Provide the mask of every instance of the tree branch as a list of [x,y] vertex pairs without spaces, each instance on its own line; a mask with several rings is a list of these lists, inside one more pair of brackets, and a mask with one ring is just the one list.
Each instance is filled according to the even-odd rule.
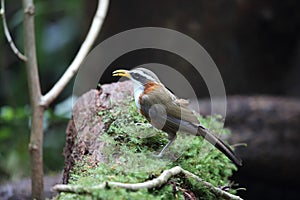
[[91,194],[94,190],[98,190],[103,189],[106,187],[119,187],[131,190],[137,190],[146,188],[147,189],[158,187],[166,183],[172,177],[179,174],[183,174],[188,177],[190,177],[201,183],[205,186],[214,194],[218,197],[221,197],[225,199],[232,200],[243,200],[240,197],[229,193],[219,188],[214,186],[210,183],[203,180],[197,176],[192,173],[185,170],[178,166],[177,166],[167,170],[163,171],[161,175],[154,179],[145,182],[139,183],[135,183],[131,184],[129,183],[111,182],[107,182],[94,186],[90,187],[86,187],[77,185],[71,185],[59,184],[54,186],[53,189],[59,192],[63,192],[76,193],[80,194],[87,193]]
[[30,101],[31,113],[31,129],[29,149],[30,153],[31,162],[32,196],[33,199],[43,199],[43,153],[42,149],[43,145],[43,121],[44,107],[40,106],[39,103],[41,99],[41,93],[36,52],[35,33],[35,28],[34,19],[35,9],[34,5],[33,0],[23,0],[24,22],[24,49],[26,57],[28,58],[26,62],[27,80],[28,84]]
[[88,33],[79,51],[73,61],[59,80],[48,93],[43,96],[41,101],[40,104],[44,106],[47,106],[58,96],[78,70],[83,61],[89,52],[99,33],[103,24],[105,17],[107,13],[109,2],[109,0],[99,0],[98,3],[98,7],[93,19],[93,21],[90,28]]
[[20,60],[25,61],[27,60],[27,57],[22,54],[17,48],[14,43],[10,34],[6,20],[5,11],[5,5],[4,0],[1,0],[1,5],[0,14],[2,17],[3,26],[5,35],[7,39],[8,43],[9,43],[12,50],[17,56]]

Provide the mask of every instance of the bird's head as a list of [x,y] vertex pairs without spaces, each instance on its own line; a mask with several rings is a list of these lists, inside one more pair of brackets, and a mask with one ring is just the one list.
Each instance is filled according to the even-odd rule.
[[112,75],[115,76],[126,77],[133,81],[134,83],[134,84],[143,86],[149,82],[153,82],[160,83],[160,81],[156,75],[151,71],[145,68],[134,68],[136,69],[128,70],[120,69],[113,72]]

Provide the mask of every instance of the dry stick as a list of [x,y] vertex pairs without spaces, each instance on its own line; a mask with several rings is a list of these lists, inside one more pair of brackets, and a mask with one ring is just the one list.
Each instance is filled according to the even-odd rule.
[[11,36],[7,25],[5,13],[5,5],[4,0],[1,0],[1,4],[0,15],[2,15],[2,19],[4,31],[6,37],[8,42],[9,43],[12,50],[17,56],[20,60],[25,61],[27,60],[27,57],[22,54],[17,48],[14,43]]
[[98,3],[98,7],[94,17],[90,28],[85,40],[81,46],[79,51],[73,61],[59,80],[48,93],[43,96],[41,101],[40,104],[44,106],[47,106],[58,96],[78,70],[83,61],[89,52],[100,31],[107,13],[109,2],[109,0],[99,0]]
[[224,197],[222,198],[228,199],[239,200],[243,200],[240,197],[229,193],[219,188],[214,186],[210,183],[205,181],[199,177],[192,173],[181,168],[183,174],[185,174],[187,176],[191,177],[197,181],[202,183],[205,186],[213,193],[217,196]]
[[140,183],[136,183],[130,184],[131,183],[110,182],[106,182],[95,186],[87,187],[76,185],[72,185],[58,184],[53,187],[53,189],[59,192],[80,193],[92,193],[92,191],[97,190],[103,189],[110,186],[113,187],[119,187],[131,190],[137,190],[145,188],[149,189],[161,186],[163,184],[167,183],[167,182],[171,177],[182,173],[183,174],[194,179],[199,182],[200,182],[205,186],[214,194],[218,197],[221,197],[225,199],[234,200],[241,200],[243,199],[238,196],[234,195],[222,190],[221,189],[214,186],[210,183],[203,180],[197,176],[192,173],[185,170],[178,166],[177,166],[167,170],[163,171],[161,175],[154,179],[144,182]]

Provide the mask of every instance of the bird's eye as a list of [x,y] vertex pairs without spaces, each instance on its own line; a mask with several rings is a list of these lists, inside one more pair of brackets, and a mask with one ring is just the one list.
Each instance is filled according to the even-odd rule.
[[140,78],[140,75],[138,73],[134,73],[133,76],[133,78],[138,79]]

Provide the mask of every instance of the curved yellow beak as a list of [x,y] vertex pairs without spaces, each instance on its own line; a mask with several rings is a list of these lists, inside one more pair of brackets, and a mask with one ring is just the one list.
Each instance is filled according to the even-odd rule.
[[121,70],[117,70],[112,73],[112,76],[119,76],[124,77],[131,78],[131,76],[128,70],[127,70],[119,69]]

